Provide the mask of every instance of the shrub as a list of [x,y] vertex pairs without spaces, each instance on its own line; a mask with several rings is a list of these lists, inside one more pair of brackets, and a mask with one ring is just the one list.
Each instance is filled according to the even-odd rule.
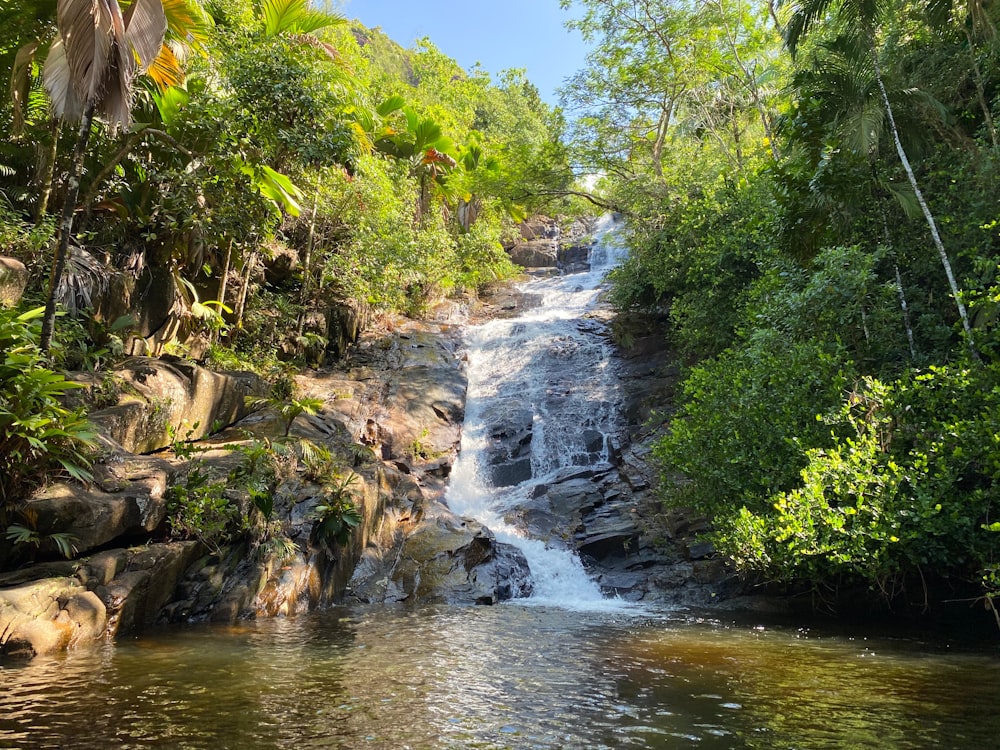
[[4,352],[0,370],[0,510],[5,514],[11,507],[49,479],[63,474],[82,481],[90,479],[88,450],[93,444],[95,433],[81,410],[69,410],[60,401],[67,391],[81,386],[66,379],[64,375],[47,368],[43,356],[37,346],[43,308],[38,308],[20,314],[13,310],[0,310],[0,351]]

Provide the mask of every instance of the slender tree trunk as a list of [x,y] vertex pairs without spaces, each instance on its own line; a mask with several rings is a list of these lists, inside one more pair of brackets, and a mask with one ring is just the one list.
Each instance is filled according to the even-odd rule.
[[[227,291],[228,281],[228,277],[231,265],[232,253],[234,239],[230,238],[224,255],[218,295],[218,300],[224,307]],[[216,329],[213,333],[213,340],[218,340],[219,333]]]
[[962,324],[969,350],[974,359],[981,360],[975,348],[974,338],[968,315],[957,284],[950,261],[942,241],[934,218],[920,189],[911,165],[902,145],[893,112],[881,74],[881,69],[874,43],[870,42],[870,53],[872,57],[875,75],[897,152],[929,228],[935,246],[940,256]]
[[661,115],[657,124],[657,129],[656,138],[653,145],[652,154],[653,168],[657,177],[662,181],[664,177],[663,173],[662,158],[664,148],[672,116],[674,96],[671,96],[668,102],[664,103],[661,108]]
[[244,263],[243,282],[237,304],[235,315],[235,327],[238,331],[242,329],[246,303],[249,288],[256,265],[257,259],[257,250],[252,250]]
[[899,298],[911,356],[911,360],[917,360],[917,351],[915,343],[915,339],[911,321],[901,273],[898,264],[894,263],[897,292]]
[[[895,260],[893,264],[895,275],[897,295],[899,299],[901,309],[912,361],[917,360],[917,350],[902,276],[898,264]],[[892,251],[891,235],[885,205],[880,197],[880,211],[883,227],[883,236],[885,247]],[[873,177],[877,179],[876,171],[873,164]],[[893,250],[894,259],[895,254]]]
[[59,241],[53,259],[49,282],[49,291],[43,318],[39,346],[42,351],[47,353],[51,346],[54,329],[58,288],[65,268],[69,244],[72,233],[76,203],[79,193],[81,172],[97,103],[94,97],[86,106],[79,128],[77,141],[74,148],[61,220]]
[[310,291],[312,268],[312,254],[320,193],[317,185],[311,214],[303,263],[303,279],[300,297],[300,303],[302,310],[299,317],[297,334],[301,337],[304,330]]
[[973,72],[978,101],[982,110],[991,140],[992,144],[995,149],[998,145],[998,136],[990,108],[986,100],[984,86],[981,72],[976,55],[972,36],[967,28],[965,32],[969,47],[969,54],[972,65]]
[[59,131],[59,120],[53,116],[50,120],[49,134],[51,141],[47,149],[43,150],[41,155],[37,177],[39,196],[35,211],[35,220],[36,226],[40,224],[48,212],[48,205],[52,192],[52,188],[58,151]]

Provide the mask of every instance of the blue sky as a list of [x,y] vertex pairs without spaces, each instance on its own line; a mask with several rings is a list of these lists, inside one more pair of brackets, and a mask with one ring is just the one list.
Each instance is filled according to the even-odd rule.
[[570,16],[570,12],[561,10],[559,0],[466,0],[460,3],[453,0],[340,0],[341,12],[349,18],[355,18],[368,27],[380,26],[390,38],[405,47],[410,47],[416,39],[426,36],[444,53],[453,58],[466,70],[479,61],[491,74],[509,68],[525,68],[529,79],[539,88],[542,98],[553,105],[557,103],[555,89],[585,65],[586,48],[578,33],[566,30],[563,24]]

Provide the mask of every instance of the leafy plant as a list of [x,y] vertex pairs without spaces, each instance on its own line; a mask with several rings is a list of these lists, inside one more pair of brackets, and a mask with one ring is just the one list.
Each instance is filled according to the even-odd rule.
[[325,497],[315,508],[316,520],[311,533],[311,541],[315,544],[322,544],[328,547],[333,544],[343,545],[348,542],[353,532],[361,523],[363,519],[355,500],[357,474],[351,473],[336,478],[324,488]]
[[0,513],[27,496],[36,488],[51,478],[64,474],[80,481],[91,479],[89,450],[94,444],[95,434],[83,411],[67,409],[60,401],[67,391],[81,387],[47,367],[37,344],[39,333],[38,322],[44,311],[39,308],[22,313],[9,309],[0,309],[0,351],[4,352],[0,366]]
[[246,396],[246,404],[252,408],[271,408],[278,412],[284,424],[284,437],[288,437],[292,426],[296,418],[302,414],[316,415],[323,405],[323,400],[312,397],[296,397],[294,381],[289,378],[279,379],[268,396],[264,397]]

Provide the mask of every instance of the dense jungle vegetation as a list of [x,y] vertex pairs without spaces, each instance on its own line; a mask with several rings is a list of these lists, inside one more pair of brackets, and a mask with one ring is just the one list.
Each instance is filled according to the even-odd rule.
[[[353,327],[386,311],[419,315],[449,295],[464,295],[517,272],[501,245],[528,213],[568,211],[563,198],[572,179],[562,138],[565,125],[558,111],[544,103],[521,71],[464,71],[426,39],[410,50],[307,0],[140,0],[131,2],[14,1],[0,4],[0,63],[11,88],[0,104],[0,254],[21,260],[31,275],[27,293],[17,309],[0,310],[3,367],[0,371],[0,523],[8,523],[11,508],[52,470],[86,477],[86,421],[60,404],[68,384],[60,371],[105,368],[124,354],[176,354],[216,367],[254,370],[267,375],[321,361],[343,345],[329,335],[340,315]],[[7,534],[31,534],[19,525]]]
[[1000,63],[996,5],[984,3],[806,0],[774,5],[733,0],[583,0],[578,29],[595,44],[586,67],[565,90],[575,160],[603,176],[604,195],[630,217],[632,257],[614,276],[614,299],[621,307],[657,311],[669,320],[669,341],[686,366],[667,434],[656,446],[668,504],[693,506],[714,520],[717,548],[758,580],[810,584],[821,596],[863,585],[898,603],[925,604],[928,596],[956,597],[966,581],[983,585],[969,597],[990,607],[1000,585],[998,574],[1000,447],[1000,352],[998,258]]
[[[100,23],[102,33],[122,35],[135,53],[94,63],[64,33],[81,18],[57,13],[56,0],[30,0],[0,10],[0,67],[11,72],[11,93],[0,106],[0,249],[26,263],[33,279],[25,301],[0,321],[5,350],[0,421],[6,431],[4,504],[38,477],[25,461],[79,471],[86,425],[59,404],[61,368],[101,367],[138,333],[155,347],[226,367],[314,361],[330,344],[310,316],[340,300],[370,309],[421,314],[445,295],[470,291],[516,272],[501,246],[529,213],[568,213],[575,174],[598,178],[590,198],[627,216],[633,256],[613,277],[612,299],[621,309],[652,312],[668,320],[668,342],[686,365],[676,404],[664,405],[668,430],[656,448],[667,504],[693,507],[713,519],[716,549],[758,580],[805,584],[820,592],[863,585],[893,601],[923,602],[944,584],[989,606],[1000,593],[1000,522],[994,509],[1000,478],[1000,282],[997,277],[1000,84],[996,7],[985,2],[801,0],[777,5],[733,0],[560,0],[576,16],[568,23],[593,44],[587,64],[563,89],[564,113],[545,104],[521,72],[463,71],[425,39],[411,50],[299,0],[136,0]],[[148,329],[129,303],[153,286],[172,313],[168,336]],[[272,273],[282,255],[296,259],[284,275]]]

